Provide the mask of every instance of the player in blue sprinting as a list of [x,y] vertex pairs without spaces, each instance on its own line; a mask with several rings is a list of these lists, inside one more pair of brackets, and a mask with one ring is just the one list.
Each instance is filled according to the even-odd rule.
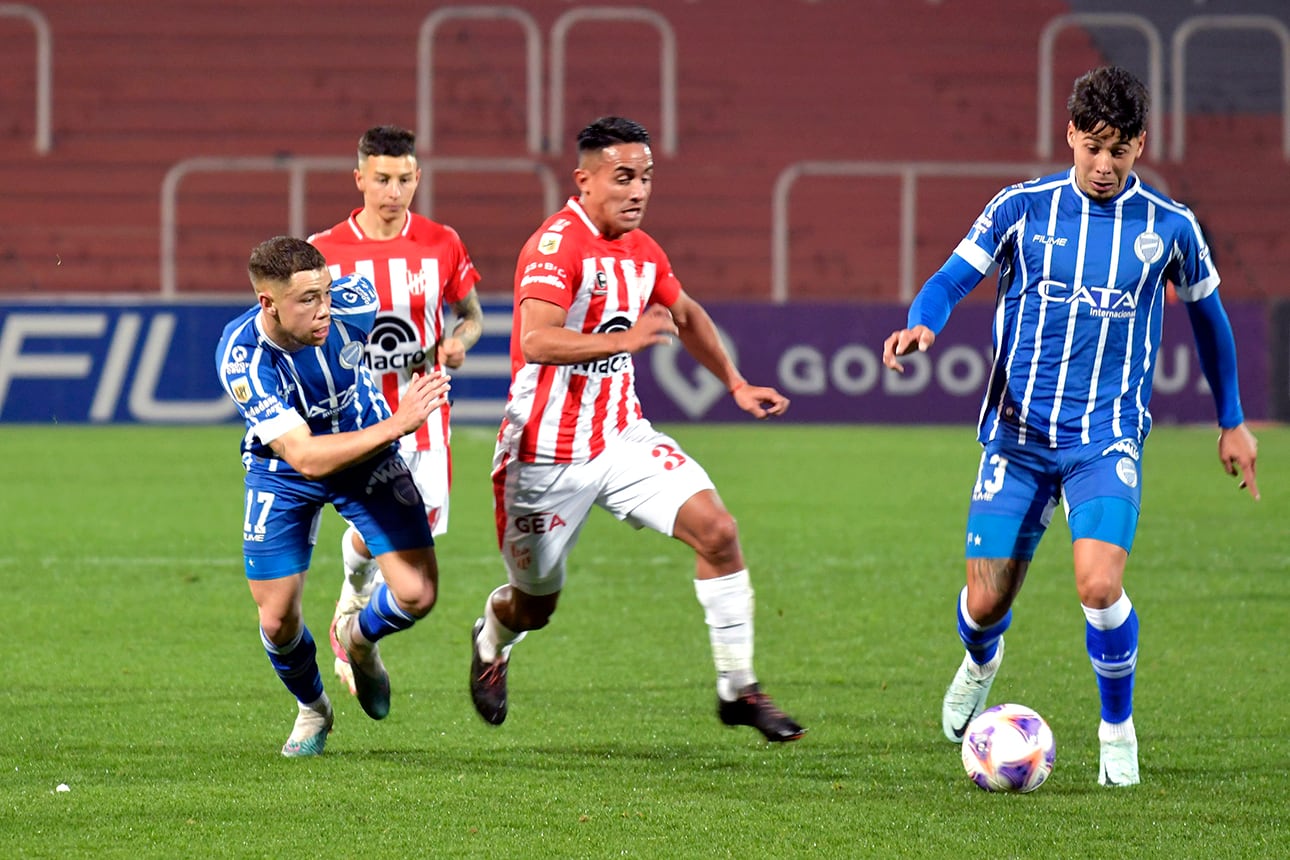
[[1140,782],[1132,703],[1139,619],[1121,583],[1138,522],[1141,490],[1141,447],[1152,425],[1148,409],[1168,282],[1173,283],[1189,314],[1205,378],[1213,390],[1218,412],[1220,461],[1257,500],[1256,440],[1243,422],[1233,332],[1216,290],[1220,281],[1197,221],[1188,209],[1143,183],[1131,169],[1143,150],[1149,97],[1143,84],[1123,69],[1103,66],[1078,78],[1070,98],[1067,140],[1074,153],[1074,169],[1008,187],[996,195],[940,270],[927,281],[908,310],[907,328],[892,333],[884,342],[884,364],[900,372],[899,356],[930,349],[955,304],[997,267],[999,272],[993,335],[995,357],[981,412],[978,439],[984,447],[967,517],[966,586],[958,597],[958,631],[967,652],[943,699],[943,730],[950,741],[961,742],[967,723],[982,711],[1003,654],[1003,637],[1033,554],[1060,499],[1072,534],[1075,583],[1086,619],[1086,643],[1101,699],[1099,784],[1125,786]]
[[315,641],[302,617],[302,592],[323,506],[330,503],[362,532],[385,577],[366,607],[339,620],[336,630],[354,669],[358,701],[370,718],[383,719],[389,710],[389,680],[375,644],[385,635],[409,628],[432,609],[436,598],[438,573],[431,532],[416,488],[395,444],[447,401],[448,378],[438,372],[415,378],[392,415],[364,363],[364,346],[378,307],[373,285],[355,274],[333,282],[321,252],[300,238],[275,237],[254,248],[247,266],[259,302],[225,327],[215,358],[222,385],[247,421],[241,448],[245,478],[244,562],[251,593],[258,607],[261,639],[276,673],[298,702],[298,717],[281,754],[291,757],[321,754],[334,720],[317,665]]

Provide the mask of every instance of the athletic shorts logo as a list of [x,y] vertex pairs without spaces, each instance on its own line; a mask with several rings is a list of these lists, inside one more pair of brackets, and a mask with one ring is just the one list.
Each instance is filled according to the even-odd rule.
[[381,487],[388,486],[391,494],[396,501],[408,507],[422,507],[422,500],[405,462],[399,456],[392,456],[373,470],[369,477],[365,493],[370,496]]
[[1123,438],[1118,440],[1107,447],[1101,452],[1103,456],[1117,452],[1126,455],[1136,461],[1140,460],[1140,451],[1138,445],[1134,440],[1127,438]]
[[1134,241],[1134,253],[1140,261],[1149,265],[1158,261],[1163,255],[1165,246],[1162,237],[1153,232],[1148,231],[1138,235]]
[[363,362],[364,349],[363,344],[357,341],[351,341],[342,347],[339,356],[339,362],[341,366],[347,369],[353,369],[359,366]]
[[1120,480],[1127,486],[1131,488],[1136,488],[1138,481],[1138,472],[1136,463],[1131,457],[1122,457],[1116,464],[1116,473]]
[[567,526],[567,521],[556,512],[547,511],[518,516],[513,519],[516,530],[524,534],[543,534],[551,532],[560,527]]
[[557,252],[562,242],[562,234],[553,232],[548,232],[543,234],[538,243],[538,251],[545,255],[550,255]]

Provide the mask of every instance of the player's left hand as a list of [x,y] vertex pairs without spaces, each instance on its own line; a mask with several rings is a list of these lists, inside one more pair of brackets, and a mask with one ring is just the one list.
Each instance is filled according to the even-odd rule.
[[890,369],[900,373],[904,373],[904,366],[899,362],[898,357],[910,354],[916,349],[921,352],[927,352],[935,342],[937,336],[926,325],[918,325],[914,327],[894,331],[884,342],[882,363]]
[[1256,477],[1257,440],[1245,423],[1235,427],[1222,429],[1218,441],[1218,450],[1221,463],[1229,475],[1242,477],[1238,488],[1246,489],[1256,501],[1260,498]]
[[446,337],[438,344],[436,354],[437,361],[440,365],[452,369],[459,368],[464,362],[466,351],[465,346],[459,338],[453,337]]
[[784,414],[790,403],[789,399],[774,389],[769,387],[751,385],[741,381],[731,392],[737,405],[746,412],[761,420]]

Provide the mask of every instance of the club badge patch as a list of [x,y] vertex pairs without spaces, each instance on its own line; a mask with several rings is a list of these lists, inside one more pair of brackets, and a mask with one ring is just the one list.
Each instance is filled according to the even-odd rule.
[[1138,480],[1138,472],[1136,463],[1131,457],[1123,457],[1116,464],[1116,473],[1120,480],[1128,487],[1133,488],[1137,486]]
[[548,255],[556,253],[561,245],[562,235],[554,232],[546,232],[540,238],[538,245],[538,251],[544,255]]
[[1134,241],[1134,253],[1140,261],[1149,265],[1155,263],[1162,257],[1165,247],[1162,237],[1153,232],[1147,231],[1138,235]]
[[339,361],[342,367],[349,369],[354,369],[362,363],[363,359],[364,347],[359,341],[351,341],[342,348],[339,355]]

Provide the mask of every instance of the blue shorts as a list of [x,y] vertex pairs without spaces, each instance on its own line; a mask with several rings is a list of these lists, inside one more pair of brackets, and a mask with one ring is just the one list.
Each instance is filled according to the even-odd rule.
[[1030,561],[1059,501],[1064,502],[1072,539],[1091,538],[1115,544],[1130,552],[1136,531],[1141,497],[1141,470],[1140,447],[1134,440],[1125,439],[1109,444],[1055,450],[1039,445],[1020,446],[1012,442],[995,441],[985,444],[968,514],[966,552],[968,558],[1004,558]]
[[308,480],[293,472],[276,473],[250,469],[245,479],[244,556],[247,579],[268,580],[297,574],[308,569],[322,511],[328,502],[359,531],[374,556],[390,551],[431,547],[434,543],[419,493],[406,465],[393,447],[389,451],[319,481]]

